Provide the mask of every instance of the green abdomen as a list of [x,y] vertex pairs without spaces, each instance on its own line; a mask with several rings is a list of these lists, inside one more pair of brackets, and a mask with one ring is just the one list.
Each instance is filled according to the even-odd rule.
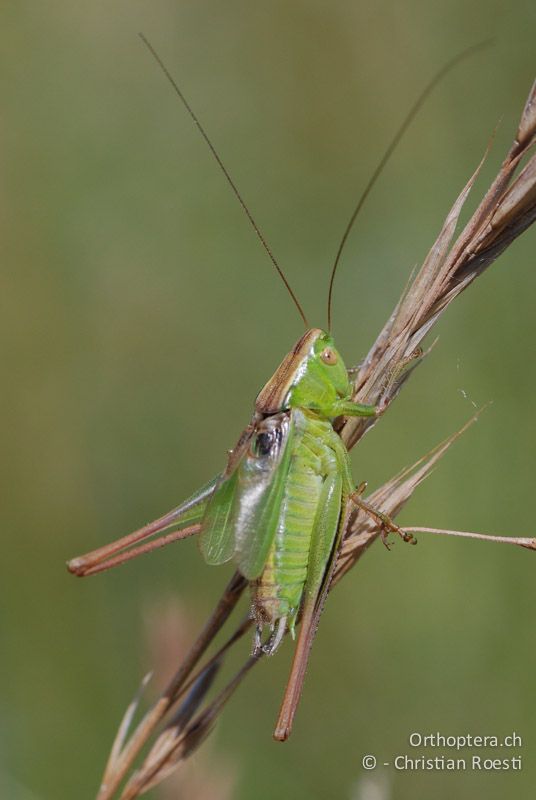
[[305,434],[292,457],[282,503],[278,526],[262,575],[253,585],[253,598],[254,612],[258,622],[273,624],[283,617],[287,617],[287,624],[291,629],[298,612],[307,575],[312,533],[323,479],[321,473],[320,458],[311,451],[312,438]]

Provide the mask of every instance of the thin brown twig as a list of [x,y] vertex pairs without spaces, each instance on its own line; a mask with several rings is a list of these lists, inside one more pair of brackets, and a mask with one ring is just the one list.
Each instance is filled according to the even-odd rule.
[[144,745],[180,694],[183,686],[198,662],[234,609],[246,585],[246,581],[239,573],[235,573],[231,579],[207,622],[174,676],[160,697],[139,723],[125,746],[104,777],[98,795],[99,800],[107,800],[112,797]]
[[[418,351],[422,341],[452,301],[502,253],[536,218],[536,154],[512,182],[513,175],[521,160],[534,144],[536,133],[536,81],[525,105],[514,142],[489,189],[454,244],[450,245],[461,210],[481,168],[482,162],[459,195],[423,265],[399,302],[367,355],[356,376],[354,396],[358,402],[379,403],[385,409],[396,396],[408,376],[427,354]],[[346,420],[339,431],[348,448],[352,447],[376,421],[372,418],[354,418]],[[396,381],[389,381],[391,375],[397,375]]]
[[[140,769],[134,774],[121,795],[120,800],[131,800],[159,783],[176,765],[179,761],[195,751],[211,731],[219,714],[248,673],[259,661],[262,657],[262,652],[248,657],[244,663],[209,706],[199,715],[187,729],[182,736],[176,737],[172,734],[167,737],[163,747],[159,747],[160,740],[157,740],[153,749]],[[161,738],[166,737],[165,732]]]
[[467,538],[473,538],[478,540],[510,544],[523,547],[529,549],[536,550],[536,538],[503,536],[499,535],[489,535],[473,532],[417,526],[404,526],[405,531],[417,533],[428,533]]

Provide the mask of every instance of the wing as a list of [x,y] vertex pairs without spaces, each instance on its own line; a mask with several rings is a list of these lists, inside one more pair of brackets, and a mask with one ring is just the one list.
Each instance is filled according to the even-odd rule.
[[223,563],[234,556],[240,571],[248,580],[256,579],[261,573],[276,531],[292,449],[291,444],[293,429],[290,413],[286,412],[255,421],[254,429],[241,447],[242,453],[237,457],[236,451],[232,454],[233,468],[229,476],[225,473],[208,506],[203,523],[201,538],[202,551],[208,563],[215,564]]
[[237,475],[235,471],[229,478],[221,478],[207,507],[203,520],[199,543],[202,554],[206,562],[211,565],[218,565],[226,562],[233,556],[235,547],[234,542],[233,529],[230,519],[233,502],[236,490]]
[[211,565],[217,565],[227,562],[233,555],[235,550],[234,533],[230,517],[237,484],[237,467],[244,456],[256,431],[257,421],[255,416],[242,433],[235,447],[230,451],[226,468],[220,477],[209,501],[202,522],[202,528],[199,541],[201,552],[206,562]]
[[238,467],[238,489],[233,510],[233,522],[235,529],[235,556],[241,574],[249,580],[255,579],[261,574],[279,522],[281,503],[284,494],[292,450],[294,427],[290,413],[284,412],[267,418],[260,423],[250,447]]

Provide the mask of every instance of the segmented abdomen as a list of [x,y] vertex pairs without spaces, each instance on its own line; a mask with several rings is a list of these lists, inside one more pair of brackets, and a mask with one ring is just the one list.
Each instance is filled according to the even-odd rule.
[[287,617],[287,623],[291,628],[299,608],[307,575],[312,534],[323,478],[323,459],[312,451],[318,451],[318,445],[306,433],[296,447],[292,457],[283,497],[277,530],[262,575],[252,586],[254,612],[258,623],[274,624],[280,618]]

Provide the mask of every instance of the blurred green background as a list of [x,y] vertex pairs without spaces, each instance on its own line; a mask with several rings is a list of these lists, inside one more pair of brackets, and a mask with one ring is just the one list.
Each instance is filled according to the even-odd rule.
[[[205,146],[136,35],[141,30],[151,39],[198,112],[315,324],[324,324],[327,274],[350,209],[409,105],[431,75],[455,53],[491,35],[496,43],[452,72],[428,101],[371,196],[346,249],[335,292],[335,334],[349,363],[362,359],[402,290],[412,267],[422,261],[455,197],[479,160],[498,121],[503,120],[469,207],[487,187],[511,139],[534,72],[535,5],[531,2],[386,2],[231,2],[12,3],[2,6],[2,324],[3,380],[0,774],[0,796],[13,800],[92,798],[121,714],[155,658],[154,636],[166,642],[168,663],[153,680],[156,691],[211,608],[231,571],[205,567],[193,541],[181,543],[111,573],[81,581],[66,574],[64,560],[123,534],[170,508],[217,472],[250,414],[254,396],[301,331],[300,321]],[[209,743],[190,765],[198,790],[178,788],[151,797],[221,798],[227,772],[235,798],[416,798],[529,797],[536,780],[534,556],[520,549],[422,536],[418,548],[376,546],[330,598],[319,632],[293,737],[284,747],[270,737],[287,672],[291,645],[256,670],[237,694]],[[400,519],[413,523],[517,535],[533,534],[534,436],[534,231],[529,231],[452,307],[438,327],[440,341],[381,424],[354,451],[354,476],[375,486],[461,425],[479,404],[494,403],[421,488]],[[514,773],[362,772],[361,757],[370,752],[383,762],[407,751],[410,731],[502,735],[515,730],[523,737],[523,771]],[[173,598],[181,604],[185,641],[158,629]]]

